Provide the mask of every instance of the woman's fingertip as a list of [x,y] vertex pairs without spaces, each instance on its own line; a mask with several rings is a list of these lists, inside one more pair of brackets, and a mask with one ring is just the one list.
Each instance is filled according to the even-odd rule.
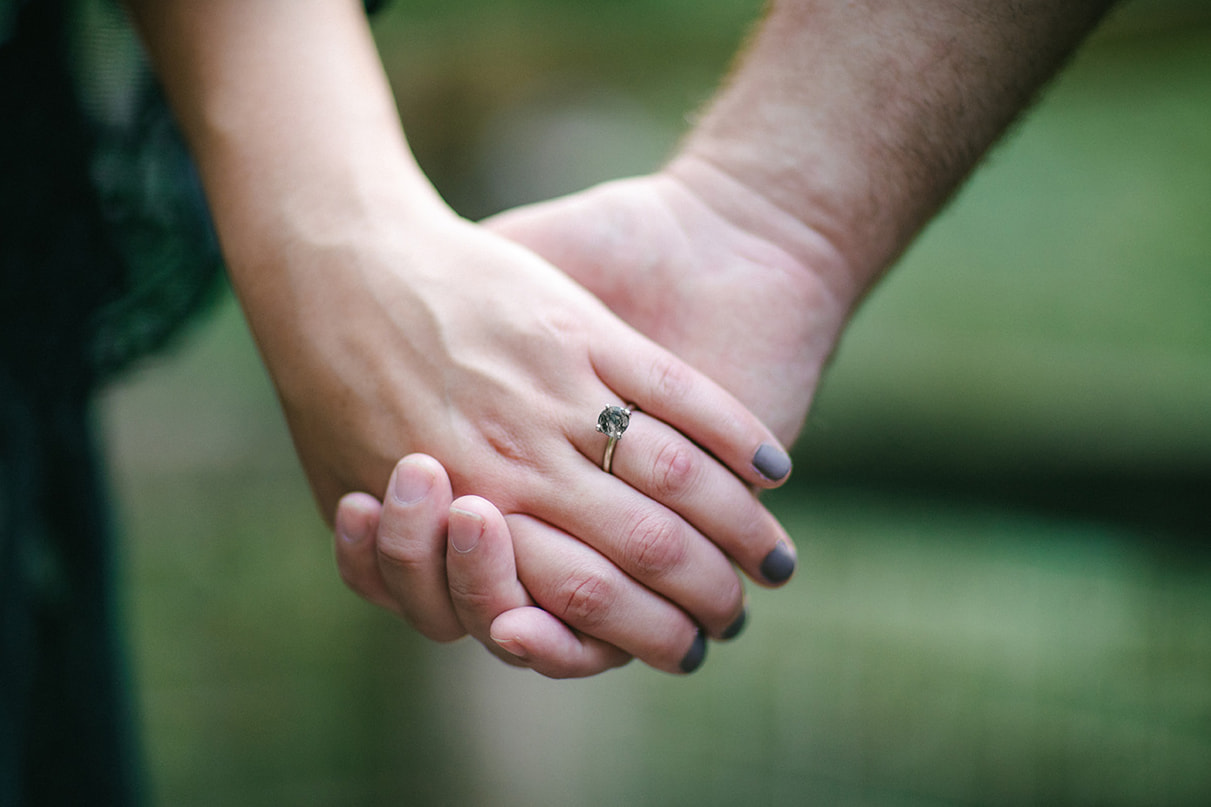
[[763,478],[771,482],[780,482],[790,474],[792,467],[791,457],[777,445],[770,443],[763,443],[756,452],[752,461],[753,468]]
[[763,560],[760,566],[760,571],[765,580],[773,585],[781,584],[789,580],[795,569],[797,561],[793,551],[785,541],[780,540]]
[[689,674],[699,669],[705,660],[707,649],[707,641],[705,632],[700,629],[696,635],[689,649],[680,662],[679,667],[682,673]]
[[731,640],[737,637],[744,629],[747,622],[749,610],[747,604],[745,606],[733,623],[727,627],[719,637],[724,640]]

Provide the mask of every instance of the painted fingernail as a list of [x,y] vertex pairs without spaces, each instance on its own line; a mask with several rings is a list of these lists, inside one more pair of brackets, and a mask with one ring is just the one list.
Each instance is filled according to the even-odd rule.
[[448,531],[449,539],[453,547],[457,552],[465,554],[473,550],[477,545],[485,528],[485,521],[479,514],[463,510],[451,509],[448,524]]
[[753,468],[764,478],[771,481],[778,481],[784,478],[790,473],[792,466],[791,459],[787,453],[777,446],[770,443],[763,443],[758,449],[753,458]]
[[760,572],[768,582],[777,584],[787,581],[794,571],[796,564],[795,556],[784,541],[778,541],[774,549],[769,552],[760,565]]
[[419,464],[405,460],[397,465],[392,484],[392,496],[398,504],[405,506],[415,505],[425,498],[432,488],[434,480],[430,472]]
[[681,661],[679,666],[681,671],[686,674],[692,673],[700,667],[705,659],[707,647],[707,642],[705,632],[700,628],[689,650]]
[[738,636],[743,630],[746,624],[748,616],[748,607],[746,605],[734,622],[725,629],[721,635],[721,639],[726,640],[731,640]]

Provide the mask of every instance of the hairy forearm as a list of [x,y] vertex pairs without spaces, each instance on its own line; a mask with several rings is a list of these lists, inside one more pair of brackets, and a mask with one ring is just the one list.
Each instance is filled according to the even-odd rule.
[[830,242],[844,259],[850,287],[843,292],[857,298],[930,219],[986,151],[1108,9],[1111,0],[775,0],[737,68],[688,139],[671,169],[691,177],[715,170],[753,190]]

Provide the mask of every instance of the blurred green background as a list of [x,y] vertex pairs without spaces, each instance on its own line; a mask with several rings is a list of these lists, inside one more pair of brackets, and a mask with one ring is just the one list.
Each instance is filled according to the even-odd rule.
[[[796,455],[796,480],[769,500],[799,544],[801,571],[784,591],[752,590],[752,622],[737,643],[713,646],[704,669],[683,680],[634,666],[584,682],[554,682],[503,667],[474,644],[432,645],[345,592],[255,351],[230,298],[179,350],[113,388],[103,403],[126,542],[126,601],[154,800],[167,805],[531,805],[828,804],[832,805],[1211,804],[1211,92],[1211,8],[1205,3],[1151,1],[1125,5],[868,302],[841,348]],[[657,166],[725,69],[761,3],[752,0],[397,0],[375,27],[417,155],[451,203],[470,217]]]

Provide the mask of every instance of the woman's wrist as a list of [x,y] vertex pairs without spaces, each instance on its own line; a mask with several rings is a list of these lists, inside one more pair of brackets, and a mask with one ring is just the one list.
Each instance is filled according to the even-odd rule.
[[[217,0],[201,5],[184,0],[128,0],[197,162],[234,285],[245,304],[259,311],[285,296],[307,291],[298,274],[314,268],[309,257],[325,250],[339,254],[347,244],[383,240],[382,232],[397,223],[449,214],[409,153],[389,86],[361,7],[355,3],[296,3],[291,0]],[[324,271],[330,271],[334,261],[324,260]]]

